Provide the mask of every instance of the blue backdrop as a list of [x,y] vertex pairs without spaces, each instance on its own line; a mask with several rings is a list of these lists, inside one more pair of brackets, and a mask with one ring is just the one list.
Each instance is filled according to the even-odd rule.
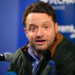
[[[42,1],[50,3],[52,5],[56,12],[57,17],[57,21],[59,25],[59,30],[63,35],[69,39],[74,43],[75,43],[75,20],[74,22],[75,18],[75,14],[74,16],[75,10],[75,1],[73,0],[0,0],[0,54],[3,53],[7,52],[11,52],[13,53],[19,48],[22,46],[24,46],[27,41],[27,39],[24,32],[22,22],[22,15],[24,11],[25,8],[30,4],[37,1]],[[0,75],[5,75],[5,74],[10,63],[11,62],[4,62],[6,61],[1,62],[0,60]]]

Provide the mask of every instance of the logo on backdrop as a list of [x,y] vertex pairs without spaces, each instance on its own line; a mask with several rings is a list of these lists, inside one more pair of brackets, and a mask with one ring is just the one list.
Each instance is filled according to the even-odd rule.
[[39,1],[43,1],[47,3],[47,2],[53,5],[53,8],[56,10],[64,10],[66,8],[65,5],[66,3],[66,5],[71,4],[75,4],[75,0],[41,0]]
[[70,36],[68,36],[72,39],[75,38],[75,29],[73,24],[69,25],[59,25],[58,30],[59,32],[64,33],[70,33]]

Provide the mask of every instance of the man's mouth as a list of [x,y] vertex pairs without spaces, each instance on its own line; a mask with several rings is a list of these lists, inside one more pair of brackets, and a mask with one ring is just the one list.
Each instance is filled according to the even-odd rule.
[[41,44],[39,45],[45,44],[43,43],[47,40],[36,40],[36,44]]

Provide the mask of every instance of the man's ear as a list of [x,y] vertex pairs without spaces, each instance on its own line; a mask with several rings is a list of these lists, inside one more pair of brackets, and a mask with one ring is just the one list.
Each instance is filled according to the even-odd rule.
[[24,30],[25,33],[27,38],[27,31],[25,27]]
[[24,31],[26,35],[27,33],[26,28],[24,28]]
[[58,23],[56,21],[55,25],[55,29],[57,33],[58,31]]

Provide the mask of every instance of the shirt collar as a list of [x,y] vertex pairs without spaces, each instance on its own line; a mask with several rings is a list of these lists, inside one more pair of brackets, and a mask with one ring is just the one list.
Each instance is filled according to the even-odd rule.
[[35,61],[39,62],[40,61],[36,55],[34,54],[34,50],[33,49],[30,45],[30,44],[27,45],[28,49],[28,52],[30,56],[32,56]]

